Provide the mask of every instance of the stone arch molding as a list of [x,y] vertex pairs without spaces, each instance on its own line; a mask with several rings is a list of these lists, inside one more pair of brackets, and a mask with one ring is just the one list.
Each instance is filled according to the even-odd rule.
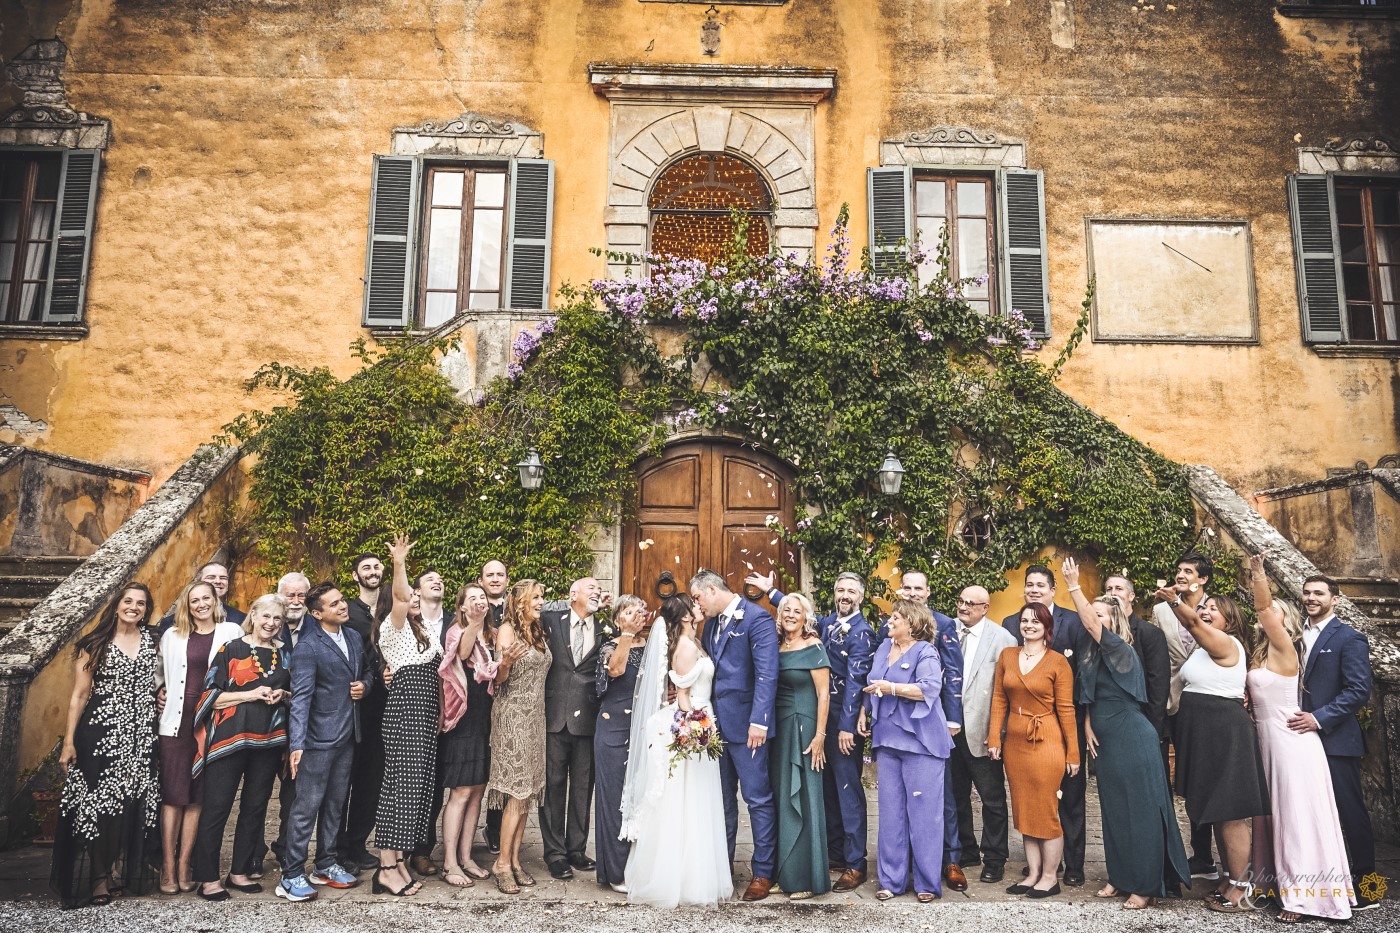
[[[817,223],[810,120],[795,110],[710,104],[690,106],[660,105],[627,108],[630,126],[625,137],[616,136],[610,166],[606,222],[608,250],[615,253],[643,254],[646,249],[649,219],[647,200],[651,187],[663,169],[684,156],[700,153],[724,153],[744,159],[759,170],[775,196],[774,242],[779,250],[806,259],[815,245]],[[623,262],[609,262],[609,275],[619,279],[636,267]]]

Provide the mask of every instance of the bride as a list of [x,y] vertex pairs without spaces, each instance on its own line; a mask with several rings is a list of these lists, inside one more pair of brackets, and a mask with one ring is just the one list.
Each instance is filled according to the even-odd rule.
[[[670,767],[671,724],[676,710],[707,709],[714,715],[710,702],[715,664],[700,648],[696,630],[703,615],[686,594],[669,597],[660,608],[665,625],[654,625],[640,666],[622,808],[622,836],[634,842],[624,871],[629,903],[672,908],[681,905],[714,906],[733,895],[721,793],[719,762],[702,757],[683,760]],[[667,680],[676,688],[676,701],[666,704]]]

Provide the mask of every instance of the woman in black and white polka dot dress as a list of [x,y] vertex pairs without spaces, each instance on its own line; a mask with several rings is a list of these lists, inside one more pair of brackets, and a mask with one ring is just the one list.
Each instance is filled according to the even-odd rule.
[[436,759],[441,710],[441,682],[438,672],[442,646],[422,625],[416,597],[409,584],[404,562],[411,545],[402,535],[389,547],[393,562],[393,610],[377,631],[377,647],[391,676],[383,721],[385,769],[376,818],[375,843],[380,851],[380,869],[375,873],[373,890],[397,895],[416,894],[422,885],[412,879],[404,863],[404,855],[428,840],[436,785]]

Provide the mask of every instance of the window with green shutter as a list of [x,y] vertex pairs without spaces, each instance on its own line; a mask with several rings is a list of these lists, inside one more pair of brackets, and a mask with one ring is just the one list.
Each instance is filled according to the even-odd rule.
[[61,325],[82,323],[90,258],[100,158],[97,150],[0,149],[0,325]]

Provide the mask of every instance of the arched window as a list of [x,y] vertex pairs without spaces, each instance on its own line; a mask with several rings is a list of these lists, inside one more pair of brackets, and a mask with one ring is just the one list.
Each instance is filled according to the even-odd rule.
[[656,181],[648,201],[651,219],[650,252],[713,263],[726,253],[735,228],[731,210],[738,210],[750,216],[747,238],[747,252],[751,255],[764,255],[769,251],[772,197],[758,171],[743,160],[723,154],[700,154],[682,158],[666,169]]

